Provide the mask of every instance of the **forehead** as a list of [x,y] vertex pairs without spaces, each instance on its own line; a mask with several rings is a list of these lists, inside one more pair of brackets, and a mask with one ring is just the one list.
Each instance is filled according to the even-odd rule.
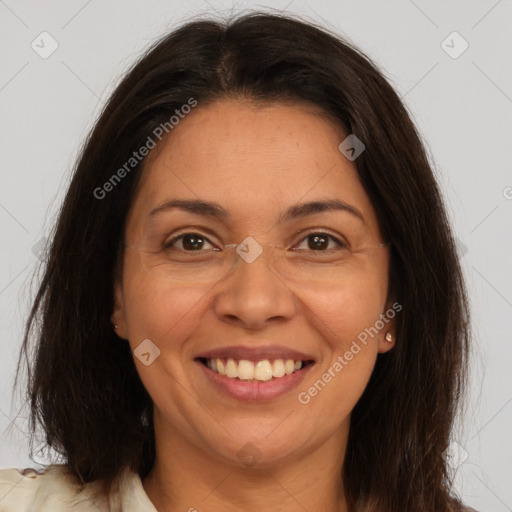
[[204,199],[219,203],[230,212],[230,219],[262,218],[275,219],[291,204],[319,199],[338,198],[353,205],[362,212],[371,231],[377,232],[377,220],[371,204],[359,180],[354,164],[339,151],[338,146],[347,135],[343,130],[320,114],[318,110],[306,106],[272,103],[263,106],[240,100],[223,100],[201,107],[200,103],[193,111],[176,125],[148,163],[132,209],[136,218],[144,215],[169,198]]

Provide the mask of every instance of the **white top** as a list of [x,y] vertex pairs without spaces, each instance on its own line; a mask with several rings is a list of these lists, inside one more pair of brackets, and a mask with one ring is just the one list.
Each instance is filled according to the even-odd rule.
[[[87,483],[81,492],[81,484],[69,471],[65,465],[54,464],[45,469],[44,473],[38,474],[33,470],[27,470],[24,477],[19,470],[13,468],[0,470],[0,512],[36,512],[158,512],[145,492],[138,474],[133,472],[126,468],[113,486],[113,490],[109,501],[95,493],[98,489],[98,482]],[[466,512],[478,512],[470,507],[465,507]]]
[[113,485],[110,500],[98,495],[98,481],[89,483],[81,490],[82,484],[70,471],[65,465],[55,464],[47,467],[45,471],[39,474],[34,470],[27,470],[24,477],[19,470],[13,468],[0,470],[0,512],[18,512],[22,511],[57,512],[158,512],[145,492],[138,474],[125,468],[122,474]]

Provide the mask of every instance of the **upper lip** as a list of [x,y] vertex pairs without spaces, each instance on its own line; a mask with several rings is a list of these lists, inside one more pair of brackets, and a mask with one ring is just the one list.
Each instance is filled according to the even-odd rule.
[[203,352],[196,357],[196,359],[202,358],[211,359],[215,359],[232,358],[238,360],[247,360],[256,362],[266,359],[282,359],[286,360],[291,359],[295,361],[315,361],[312,356],[281,345],[271,344],[273,345],[255,346],[238,345],[236,346],[227,346],[218,348]]

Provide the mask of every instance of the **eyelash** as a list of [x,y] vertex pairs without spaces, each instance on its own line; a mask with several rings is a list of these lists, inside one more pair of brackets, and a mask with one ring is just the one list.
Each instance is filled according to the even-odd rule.
[[[309,237],[313,235],[323,235],[332,240],[341,248],[345,249],[348,248],[348,245],[333,235],[327,232],[319,230],[315,230],[308,233],[299,241],[299,244],[305,240]],[[175,242],[187,235],[198,235],[202,238],[206,240],[213,245],[211,241],[205,236],[198,232],[188,231],[178,235],[163,244],[163,249],[170,249]],[[326,252],[330,250],[328,249],[321,251],[312,251],[315,252]],[[183,249],[179,249],[188,252],[200,252],[202,251],[186,251]]]

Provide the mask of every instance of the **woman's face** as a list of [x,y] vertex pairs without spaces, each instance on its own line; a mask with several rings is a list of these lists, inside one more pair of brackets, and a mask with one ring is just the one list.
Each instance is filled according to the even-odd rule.
[[[263,108],[241,100],[228,100],[198,107],[178,123],[150,161],[128,216],[124,243],[133,248],[125,249],[122,282],[116,286],[116,307],[113,317],[119,336],[129,341],[139,376],[153,400],[157,429],[216,460],[241,465],[258,462],[263,466],[314,452],[328,440],[346,441],[351,411],[366,387],[379,352],[385,352],[394,345],[384,339],[387,332],[394,334],[394,321],[382,316],[392,305],[387,303],[389,251],[387,247],[352,253],[335,241],[347,242],[355,249],[383,242],[373,207],[358,179],[354,164],[337,148],[347,135],[313,111],[301,106],[270,104]],[[217,355],[233,371],[249,376],[254,365],[261,379],[270,378],[269,367],[278,375],[283,372],[280,359],[314,361],[295,373],[256,382],[221,375],[204,365],[206,355]],[[292,205],[327,200],[339,200],[360,211],[362,218],[346,209],[302,210],[302,215],[283,215]],[[240,255],[221,277],[215,274],[220,247],[248,241]],[[154,209],[176,199],[216,203],[226,212],[223,218],[206,209],[194,212],[176,207]],[[161,246],[184,233],[190,233],[163,251]],[[331,256],[316,261],[320,251],[330,251]],[[272,249],[270,244],[280,244],[285,250]],[[290,252],[300,247],[302,256]],[[200,261],[189,261],[199,253]]]

